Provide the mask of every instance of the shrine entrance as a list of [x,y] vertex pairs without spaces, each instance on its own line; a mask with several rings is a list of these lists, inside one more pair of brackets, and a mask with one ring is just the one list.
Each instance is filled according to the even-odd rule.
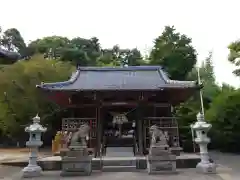
[[136,120],[136,111],[137,107],[117,106],[113,106],[109,107],[103,107],[101,111],[102,113],[101,118],[102,116],[102,126],[103,124],[102,132],[103,136],[102,138],[102,142],[104,150],[103,151],[105,156],[119,156],[124,155],[122,156],[134,155],[135,153],[135,149],[137,142],[136,133],[137,135],[136,126],[135,128]]

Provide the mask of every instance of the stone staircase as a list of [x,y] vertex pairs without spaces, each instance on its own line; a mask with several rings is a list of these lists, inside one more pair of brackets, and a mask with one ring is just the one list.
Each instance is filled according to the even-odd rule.
[[108,137],[106,138],[106,142],[103,144],[106,144],[108,148],[109,147],[117,147],[115,148],[122,147],[133,147],[134,145],[134,138],[131,136],[128,136],[124,137],[120,137],[122,138],[114,137]]
[[106,150],[106,155],[104,156],[109,157],[134,157],[133,147],[107,147]]
[[107,147],[106,150],[106,157],[105,155],[102,159],[102,171],[107,172],[131,172],[136,171],[136,158],[134,157],[133,148],[131,147]]

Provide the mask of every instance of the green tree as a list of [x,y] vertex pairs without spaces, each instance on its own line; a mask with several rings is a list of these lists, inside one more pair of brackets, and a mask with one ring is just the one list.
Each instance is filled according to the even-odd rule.
[[54,49],[66,47],[70,44],[70,40],[68,38],[59,36],[49,36],[47,37],[43,37],[45,38],[35,40],[31,42],[28,46],[29,49],[31,49],[31,52],[34,53],[46,53],[50,50],[48,49]]
[[[197,93],[186,102],[180,105],[177,109],[177,115],[179,118],[178,122],[180,127],[180,132],[181,138],[184,142],[183,141],[183,146],[185,151],[191,151],[193,146],[191,130],[190,129],[190,125],[196,121],[196,117],[197,113],[201,110],[200,97],[200,95],[201,94]],[[199,73],[201,77],[201,81],[204,85],[202,90],[203,94],[203,98],[204,108],[206,110],[210,108],[211,103],[213,100],[221,91],[220,87],[218,87],[215,83],[215,79],[214,70],[212,62],[212,53],[209,53],[209,56],[204,60],[199,68]],[[188,75],[188,80],[197,80],[198,78],[198,70],[196,66]]]
[[224,83],[223,82],[221,89],[221,91],[225,92],[229,91],[233,91],[236,89],[234,87],[228,84]]
[[0,48],[2,45],[2,27],[0,25]]
[[[99,41],[96,37],[94,37],[90,39],[85,39],[78,37],[73,39],[72,39],[70,43],[71,45],[71,49],[68,49],[68,52],[69,53],[64,54],[63,53],[63,58],[61,59],[68,60],[75,62],[75,64],[84,65],[88,65],[92,66],[96,65],[97,58],[101,55],[101,49]],[[72,52],[74,51],[74,54],[70,53],[69,52],[73,51]]]
[[90,39],[86,39],[78,37],[74,38],[71,40],[65,37],[57,36],[48,36],[50,37],[45,37],[31,42],[28,47],[28,52],[29,50],[30,54],[39,53],[47,55],[49,54],[51,49],[51,56],[55,57],[59,57],[61,61],[69,61],[76,65],[77,64],[81,65],[82,66],[91,65],[95,65],[96,63],[97,58],[101,55],[101,49],[99,41],[96,37],[94,37]]
[[[133,49],[122,49],[117,45],[116,45],[109,49],[102,49],[98,38],[94,37],[87,39],[79,37],[76,37],[70,40],[64,37],[58,36],[51,36],[49,37],[45,37],[31,42],[27,48],[28,54],[33,55],[31,54],[38,53],[45,54],[46,56],[50,55],[54,57],[57,56],[62,61],[70,61],[73,65],[88,66],[112,66],[129,65],[134,66],[139,65],[146,64],[143,59],[139,50],[135,48]],[[50,54],[50,50],[52,51]]]
[[36,85],[42,82],[53,82],[67,80],[69,76],[73,70],[73,65],[72,67],[69,63],[65,63],[60,61],[45,61],[40,56],[36,56],[30,61],[21,61],[9,66],[2,68],[0,72],[0,123],[0,130],[5,134],[7,134],[11,137],[17,137],[24,133],[23,126],[29,123],[31,117],[33,117],[36,113],[40,113],[40,115],[44,115],[48,114],[52,112],[55,106],[54,104],[49,102],[41,92],[37,90]]
[[[204,86],[203,89],[203,95],[206,100],[206,101],[210,101],[220,93],[220,87],[216,84],[216,80],[214,72],[214,68],[212,60],[212,52],[210,52],[208,56],[202,63],[200,67],[199,68],[199,72],[201,80]],[[188,75],[188,80],[197,80],[198,78],[198,68],[196,67],[192,69],[192,70]],[[209,107],[207,103],[207,107]]]
[[221,92],[213,101],[211,107],[206,113],[206,119],[212,123],[213,127],[211,131],[212,142],[215,148],[217,148],[223,151],[239,152],[240,150],[240,145],[239,141],[240,135],[239,131],[240,127],[240,91],[238,90],[233,90],[232,88],[228,88],[224,87]]
[[90,58],[88,56],[87,52],[86,52],[82,50],[71,48],[65,48],[61,50],[61,56],[60,60],[68,62],[70,62],[75,65],[86,66],[90,65],[91,64],[90,62]]
[[[26,47],[26,46],[22,37],[20,33],[17,29],[13,28],[9,29],[4,32],[2,32],[1,26],[0,28],[0,48],[1,54],[5,54],[4,55],[0,57],[0,64],[12,64],[16,62],[17,60],[21,58],[21,54],[25,51]],[[16,52],[13,52],[14,51]]]
[[143,60],[143,58],[140,51],[136,48],[135,48],[131,50],[126,54],[127,64],[131,66],[136,66],[143,65],[145,64]]
[[236,66],[236,68],[233,72],[236,76],[240,76],[240,42],[239,40],[234,42],[233,42],[228,46],[229,52],[228,58],[229,62],[230,62]]
[[10,51],[16,51],[20,53],[20,54],[24,52],[26,48],[26,45],[22,36],[21,37],[21,33],[15,28],[10,28],[12,29],[8,29],[3,33],[2,40],[2,45]]
[[98,59],[98,65],[109,65],[118,66],[122,65],[122,66],[126,65],[133,66],[137,66],[146,64],[143,59],[141,53],[137,48],[131,49],[121,49],[117,44],[110,49],[103,49],[102,52],[103,52],[101,56]]
[[171,79],[184,80],[192,69],[196,63],[196,52],[191,43],[192,42],[190,38],[183,34],[177,33],[173,26],[172,27],[166,26],[162,34],[155,40],[153,49],[152,50],[150,54],[150,64],[158,65],[162,65],[165,68],[169,75]]

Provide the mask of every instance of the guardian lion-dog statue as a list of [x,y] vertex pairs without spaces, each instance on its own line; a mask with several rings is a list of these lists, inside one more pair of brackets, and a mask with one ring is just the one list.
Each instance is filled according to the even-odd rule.
[[159,129],[159,127],[155,125],[154,125],[149,128],[149,132],[151,136],[151,145],[157,145],[158,142],[164,145],[168,145],[168,141],[169,137],[168,138],[167,132],[163,132],[163,131]]
[[88,139],[88,136],[90,128],[88,124],[82,124],[78,130],[78,131],[73,133],[72,136],[71,140],[70,141],[70,147],[73,146],[77,145],[82,146],[87,146],[86,139],[87,137]]

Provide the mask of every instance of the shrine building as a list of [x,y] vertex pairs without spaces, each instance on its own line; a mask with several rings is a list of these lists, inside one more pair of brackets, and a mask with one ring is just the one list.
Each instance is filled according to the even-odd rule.
[[191,96],[198,91],[201,87],[196,81],[184,81],[170,80],[166,72],[159,66],[129,66],[127,67],[78,67],[76,71],[69,80],[64,82],[44,83],[36,87],[41,89],[50,99],[59,105],[68,109],[68,114],[62,117],[62,131],[73,131],[82,124],[87,123],[91,126],[88,143],[88,147],[93,150],[95,157],[103,155],[108,147],[130,147],[135,155],[144,155],[148,153],[149,146],[150,142],[149,129],[152,125],[157,125],[162,131],[167,132],[169,139],[169,145],[173,153],[179,154],[181,150],[179,143],[178,123],[172,112],[174,107],[185,101]]

